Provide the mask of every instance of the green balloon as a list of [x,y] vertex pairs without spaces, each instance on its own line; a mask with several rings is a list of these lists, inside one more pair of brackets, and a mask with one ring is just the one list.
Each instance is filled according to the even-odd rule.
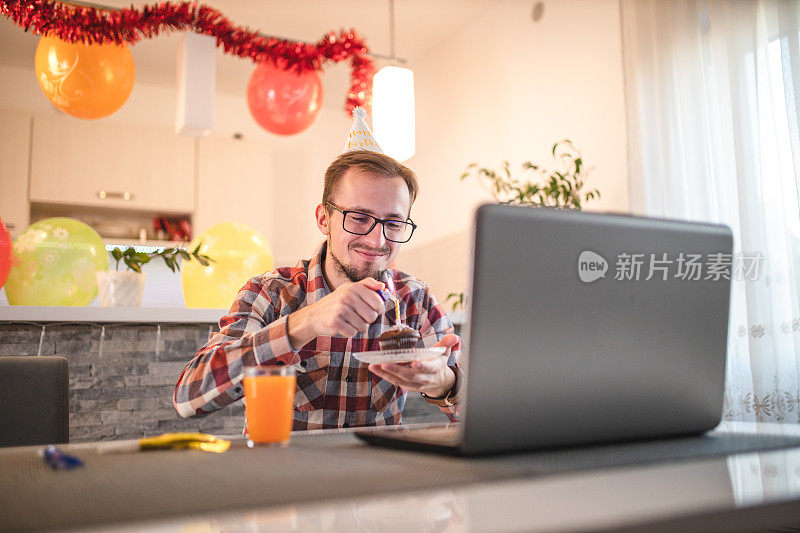
[[10,305],[83,306],[89,304],[98,294],[95,271],[108,270],[108,254],[101,238],[97,232],[83,222],[69,218],[48,218],[35,223],[16,239],[13,246],[14,262],[5,285],[6,294]]

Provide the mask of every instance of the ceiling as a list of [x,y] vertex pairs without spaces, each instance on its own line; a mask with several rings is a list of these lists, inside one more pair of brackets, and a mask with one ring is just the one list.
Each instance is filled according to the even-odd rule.
[[[389,0],[204,0],[204,4],[219,10],[235,24],[258,30],[269,35],[314,42],[331,30],[355,28],[364,37],[373,54],[390,55],[389,20]],[[462,26],[475,19],[498,0],[395,0],[396,31],[396,56],[413,60],[441,43]],[[138,80],[148,83],[171,86],[176,82],[176,50],[181,34],[172,34],[141,41],[132,47]],[[0,16],[0,64],[32,68],[38,36],[28,34],[5,18]],[[243,94],[253,67],[251,61],[224,54],[218,47],[217,54],[217,90],[224,93]],[[325,106],[342,107],[349,81],[349,70],[347,64],[329,65],[322,77],[326,93]],[[121,0],[97,0],[100,4],[115,7],[128,7],[132,2]],[[151,2],[133,2],[133,6],[141,6]]]

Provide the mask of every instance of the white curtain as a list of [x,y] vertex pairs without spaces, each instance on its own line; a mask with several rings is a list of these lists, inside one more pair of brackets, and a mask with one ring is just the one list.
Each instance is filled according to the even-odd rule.
[[733,281],[724,420],[800,422],[800,212],[798,205],[800,174],[800,138],[797,127],[800,110],[800,0],[773,1],[621,0],[623,51],[628,127],[631,207],[636,214],[726,223],[734,230],[735,252],[763,255],[756,281]]

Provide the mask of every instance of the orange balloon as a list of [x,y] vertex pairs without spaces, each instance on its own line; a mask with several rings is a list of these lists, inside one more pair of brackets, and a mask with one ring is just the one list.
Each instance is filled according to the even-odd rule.
[[133,57],[127,45],[69,43],[54,37],[45,37],[40,38],[35,55],[35,72],[40,86],[47,98],[57,107],[66,113],[78,118],[93,119],[104,117],[117,111],[125,102],[131,93],[135,78],[135,67]]

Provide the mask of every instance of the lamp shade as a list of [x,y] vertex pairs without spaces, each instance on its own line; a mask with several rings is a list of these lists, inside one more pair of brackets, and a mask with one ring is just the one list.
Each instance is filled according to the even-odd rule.
[[383,67],[374,77],[373,94],[373,133],[378,143],[386,154],[402,162],[413,156],[415,152],[415,116],[414,83],[413,72],[409,69],[392,66]]
[[177,62],[177,78],[178,84],[175,129],[176,134],[187,136],[202,137],[209,135],[213,128],[214,116],[215,72],[215,61],[216,41],[214,37],[193,33],[184,33],[178,45]]

